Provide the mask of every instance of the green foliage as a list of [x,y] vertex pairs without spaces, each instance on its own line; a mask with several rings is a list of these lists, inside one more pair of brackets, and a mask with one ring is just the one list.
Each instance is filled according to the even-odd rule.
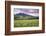
[[14,27],[35,27],[39,26],[39,20],[37,19],[33,19],[31,20],[14,20]]
[[26,20],[29,19],[27,20],[34,19],[38,19],[38,17],[31,16],[27,16],[18,15],[14,16],[14,19],[19,20],[23,19],[21,20]]

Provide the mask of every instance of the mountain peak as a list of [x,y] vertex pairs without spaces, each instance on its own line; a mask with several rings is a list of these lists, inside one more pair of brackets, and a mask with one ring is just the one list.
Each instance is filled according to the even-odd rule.
[[17,15],[26,16],[30,16],[24,13],[18,13],[20,14],[15,14]]

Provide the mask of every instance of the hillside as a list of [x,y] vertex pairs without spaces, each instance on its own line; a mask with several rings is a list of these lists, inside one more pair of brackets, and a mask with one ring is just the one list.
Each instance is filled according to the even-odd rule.
[[25,19],[23,20],[30,19],[37,19],[39,18],[31,15],[30,15],[22,13],[20,13],[15,15],[14,14],[14,19],[18,20],[21,19]]

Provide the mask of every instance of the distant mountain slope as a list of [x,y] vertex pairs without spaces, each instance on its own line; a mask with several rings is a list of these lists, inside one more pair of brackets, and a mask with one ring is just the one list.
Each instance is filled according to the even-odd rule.
[[30,15],[22,13],[17,14],[15,15],[26,16],[30,16]]
[[21,13],[14,15],[14,19],[37,19],[39,18],[31,15],[30,15],[22,13]]

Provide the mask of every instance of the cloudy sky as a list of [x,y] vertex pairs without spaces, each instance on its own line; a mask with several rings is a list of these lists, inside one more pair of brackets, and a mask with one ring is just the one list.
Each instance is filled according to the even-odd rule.
[[14,8],[14,13],[15,15],[21,13],[23,13],[29,15],[35,16],[39,16],[39,9],[32,9],[20,8]]

